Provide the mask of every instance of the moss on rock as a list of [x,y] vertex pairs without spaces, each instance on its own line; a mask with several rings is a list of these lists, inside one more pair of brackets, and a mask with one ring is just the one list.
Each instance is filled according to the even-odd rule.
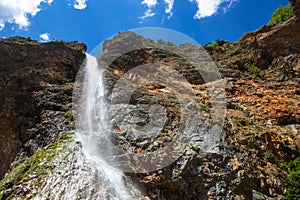
[[0,199],[11,199],[23,197],[25,199],[29,199],[33,197],[37,191],[39,191],[46,182],[43,181],[50,176],[56,164],[55,160],[61,156],[66,156],[70,153],[70,149],[68,148],[68,144],[74,141],[73,136],[75,132],[65,132],[58,138],[56,142],[38,151],[30,157],[20,164],[10,172],[9,172],[5,178],[0,181]]

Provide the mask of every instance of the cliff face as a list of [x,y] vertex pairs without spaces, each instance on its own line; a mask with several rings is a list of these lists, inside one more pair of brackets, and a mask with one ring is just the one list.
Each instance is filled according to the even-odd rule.
[[[113,144],[134,156],[130,158],[135,167],[143,165],[142,161],[156,164],[158,169],[150,172],[127,173],[127,179],[136,184],[149,199],[283,199],[286,179],[288,172],[287,163],[300,156],[300,90],[299,1],[293,1],[295,17],[288,21],[278,25],[266,26],[257,31],[245,34],[236,44],[220,41],[215,45],[200,47],[189,45],[177,46],[165,44],[156,44],[130,32],[121,33],[104,44],[103,55],[99,58],[102,65],[107,65],[104,73],[107,99],[112,113],[113,133]],[[84,198],[102,198],[91,194],[97,194],[95,175],[88,163],[78,153],[80,145],[70,141],[70,133],[60,138],[57,143],[53,143],[61,132],[74,129],[71,113],[71,102],[74,78],[84,58],[82,45],[62,43],[54,43],[40,44],[33,41],[17,38],[0,40],[0,68],[1,72],[0,81],[1,104],[0,155],[3,175],[11,165],[12,170],[0,183],[0,198],[38,198],[42,190],[46,198],[63,198],[69,187],[75,190],[73,198],[82,194]],[[182,79],[176,80],[176,84],[172,85],[173,69],[188,81],[192,89],[190,94],[185,90],[183,95],[177,93],[188,84]],[[93,173],[89,182],[81,182],[80,190],[72,187],[73,177],[78,171],[80,179]],[[127,76],[132,80],[137,81],[138,87],[133,88],[118,88],[118,83]],[[226,95],[226,113],[221,112],[221,108],[212,104],[213,95],[223,102],[222,93]],[[213,149],[207,150],[209,141],[205,140],[216,132],[220,134],[221,142],[212,145]],[[157,160],[163,160],[175,152],[181,154],[173,162],[162,167]],[[222,77],[212,73],[208,52],[217,65]],[[212,119],[215,112],[223,121],[221,129],[217,129]],[[192,66],[196,58],[203,58],[200,73]],[[195,105],[189,104],[185,105],[183,99],[193,99],[195,95]],[[153,105],[165,107],[165,110],[150,110]],[[137,75],[143,75],[153,82],[146,82]],[[151,128],[164,124],[160,131]],[[145,66],[144,70],[134,71],[138,66]],[[126,108],[131,117],[120,111]],[[191,62],[179,55],[188,55]],[[182,113],[182,104],[189,113]],[[124,51],[120,57],[120,42]],[[165,121],[159,121],[166,111]],[[146,127],[149,122],[154,122],[153,127]],[[189,127],[183,135],[180,130]],[[136,50],[129,51],[133,43]],[[51,192],[52,187],[59,192]],[[39,164],[44,167],[41,173]],[[24,162],[25,157],[33,155]],[[157,68],[152,69],[150,63]],[[137,154],[141,160],[135,159]],[[195,114],[200,116],[194,119]]]
[[[168,159],[168,154],[174,154],[179,150],[183,154],[171,164],[153,172],[133,174],[133,179],[141,184],[151,199],[214,199],[221,198],[244,199],[264,199],[283,198],[287,168],[282,167],[300,155],[300,140],[299,81],[299,49],[296,43],[288,43],[297,47],[284,46],[286,39],[278,39],[278,46],[282,46],[282,51],[273,54],[266,50],[267,42],[264,47],[245,42],[248,38],[242,39],[235,44],[223,42],[214,47],[209,46],[205,47],[217,64],[224,79],[224,87],[226,94],[227,110],[221,136],[225,140],[212,152],[205,151],[203,143],[210,143],[202,135],[196,133],[213,134],[209,131],[211,115],[213,110],[211,100],[212,96],[221,94],[219,78],[206,82],[201,74],[209,74],[206,68],[199,75],[187,61],[176,54],[160,49],[172,49],[173,47],[151,45],[145,40],[132,33],[121,33],[107,43],[107,47],[100,59],[109,62],[114,60],[105,71],[108,100],[111,100],[112,112],[121,115],[120,119],[114,119],[115,127],[114,129],[116,140],[122,148],[146,156],[142,160],[150,164],[154,160],[147,160],[153,156],[162,160]],[[197,98],[201,119],[196,120],[192,118],[184,119],[180,106],[180,98],[187,98],[188,94],[184,97],[175,92],[167,83],[172,82],[172,75],[160,77],[160,69],[164,65],[170,66],[161,74],[167,74],[166,70],[174,69],[185,77],[191,85]],[[154,106],[158,104],[166,108],[167,116],[166,123],[160,135],[156,135],[149,129],[136,130],[135,122],[142,124],[159,118],[159,113],[149,120],[151,113],[148,108],[140,106],[146,104]],[[136,44],[140,47],[144,45],[149,47],[131,51],[115,60],[112,59],[114,52],[118,52],[118,41],[125,41]],[[116,90],[118,82],[129,74],[129,80],[139,83],[128,102],[125,95],[133,89]],[[193,46],[180,46],[178,52],[189,52],[192,56],[205,57],[204,49]],[[180,124],[184,124],[184,127],[191,127],[189,132],[190,136],[183,145]],[[127,118],[121,114],[120,108],[125,108],[129,102],[129,113],[134,113],[133,117]],[[141,130],[156,137],[147,137],[132,134]],[[155,73],[158,79],[154,78],[149,63],[155,64],[158,69]],[[146,84],[139,80],[139,75],[149,78],[152,82]],[[144,65],[148,65],[144,73],[135,69]],[[179,89],[186,82],[177,80],[176,85]],[[131,127],[119,125],[124,119]],[[163,156],[159,155],[160,148],[168,152]],[[176,141],[177,149],[167,145]],[[191,108],[192,115],[200,114],[192,111],[196,108]],[[120,97],[114,102],[114,96]]]
[[49,43],[41,44],[34,41],[23,38],[15,37],[16,38],[0,39],[0,103],[0,164],[0,176],[2,179],[4,174],[9,168],[11,163],[20,151],[24,155],[18,155],[20,158],[32,155],[37,149],[53,142],[61,131],[72,129],[71,120],[71,112],[68,117],[66,114],[71,108],[70,104],[72,100],[72,86],[67,84],[74,81],[75,76],[85,57],[83,53],[85,47],[79,44],[65,43]]

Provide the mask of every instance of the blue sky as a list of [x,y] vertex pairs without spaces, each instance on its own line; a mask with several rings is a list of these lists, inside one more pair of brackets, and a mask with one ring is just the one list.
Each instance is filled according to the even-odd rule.
[[268,22],[274,10],[280,6],[288,4],[288,0],[0,0],[0,37],[19,36],[30,37],[39,41],[44,41],[60,39],[68,41],[76,41],[86,43],[89,52],[100,43],[118,33],[124,31],[144,27],[159,27],[171,29],[182,33],[196,40],[200,45],[218,39],[228,40],[233,42],[240,38],[244,33],[255,30]]

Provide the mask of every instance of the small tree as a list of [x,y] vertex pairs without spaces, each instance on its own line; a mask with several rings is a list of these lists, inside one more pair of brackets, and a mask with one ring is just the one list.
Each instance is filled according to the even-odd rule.
[[293,17],[294,16],[292,7],[291,3],[287,4],[286,6],[282,6],[275,10],[273,14],[272,13],[272,17],[268,24],[270,25],[273,24],[283,22]]

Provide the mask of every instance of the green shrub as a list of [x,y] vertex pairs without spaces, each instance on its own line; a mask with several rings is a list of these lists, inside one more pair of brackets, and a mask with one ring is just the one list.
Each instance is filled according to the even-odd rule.
[[223,46],[225,44],[230,43],[230,42],[226,40],[222,40],[218,39],[212,42],[209,42],[207,45],[208,47],[215,48],[219,46]]
[[152,42],[156,44],[156,45],[163,46],[165,45],[170,46],[175,46],[177,45],[173,42],[169,41],[165,41],[162,39],[158,39],[155,41],[154,41],[150,39],[145,39],[149,42]]
[[247,66],[247,71],[253,74],[257,74],[261,71],[260,68],[258,68],[255,64],[251,64],[248,68]]
[[218,45],[218,43],[214,41],[214,42],[208,44],[208,46],[212,48],[216,48]]
[[231,63],[227,66],[230,68],[234,69],[238,69],[238,65],[236,64]]
[[285,200],[296,200],[300,199],[300,161],[300,157],[297,158],[289,163],[290,172],[289,173],[286,184]]
[[65,79],[63,82],[64,85],[69,85],[73,84],[73,81],[70,79]]
[[275,10],[270,21],[268,23],[269,25],[277,23],[283,22],[289,19],[294,16],[292,9],[292,7],[290,3],[285,6],[282,6]]
[[61,41],[61,43],[66,41],[62,40],[63,39],[52,39],[53,43],[54,42],[60,43]]
[[271,150],[267,150],[264,154],[264,160],[269,161],[271,161],[274,157],[273,152]]
[[167,43],[162,39],[157,39],[156,44],[159,45],[163,45]]
[[200,104],[196,104],[199,109],[205,111],[206,112],[210,112],[212,108],[208,105],[206,104],[198,103]]
[[200,151],[200,147],[198,145],[194,144],[195,145],[191,145],[191,149],[194,151],[199,152]]

